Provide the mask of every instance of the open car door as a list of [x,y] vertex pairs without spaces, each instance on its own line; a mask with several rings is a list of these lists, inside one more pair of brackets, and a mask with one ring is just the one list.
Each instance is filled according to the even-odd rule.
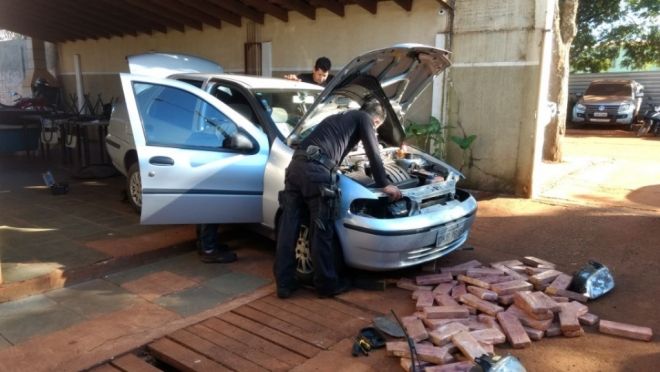
[[269,152],[269,143],[265,134],[242,116],[209,94],[189,84],[169,79],[125,74],[120,74],[122,86],[138,156],[142,190],[141,222],[147,224],[248,223],[261,221],[264,170]]

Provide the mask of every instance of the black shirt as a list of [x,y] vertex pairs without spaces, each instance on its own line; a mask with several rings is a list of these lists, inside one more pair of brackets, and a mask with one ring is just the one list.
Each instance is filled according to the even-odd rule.
[[327,79],[322,83],[320,84],[316,83],[313,78],[313,73],[303,73],[303,74],[296,75],[302,82],[314,84],[322,86],[326,86],[334,76],[335,75],[328,75]]
[[353,110],[342,113],[333,115],[326,118],[314,129],[312,133],[301,142],[300,148],[304,149],[311,145],[317,145],[325,155],[338,165],[343,159],[358,143],[361,140],[370,163],[373,177],[376,182],[376,187],[384,187],[390,184],[387,178],[381,158],[376,133],[369,115],[362,111]]

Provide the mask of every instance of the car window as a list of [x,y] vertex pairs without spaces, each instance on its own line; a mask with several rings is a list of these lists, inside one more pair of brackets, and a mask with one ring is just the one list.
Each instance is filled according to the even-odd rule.
[[584,95],[605,96],[632,96],[632,89],[630,85],[626,84],[594,84],[590,85]]
[[245,95],[233,87],[225,85],[218,83],[220,84],[215,85],[211,92],[214,96],[240,114],[259,127],[260,127],[257,117],[248,100]]
[[234,140],[239,131],[237,125],[223,113],[202,99],[184,90],[172,87],[148,83],[134,82],[133,87],[135,92],[138,109],[144,130],[147,144],[160,146],[204,149],[205,150],[234,149]]
[[298,123],[303,116],[318,96],[321,91],[305,90],[255,90],[254,94],[258,101],[266,112],[271,118],[282,135],[286,137]]
[[201,89],[203,84],[203,81],[201,80],[187,79],[182,79],[184,78],[176,80],[181,81],[194,86]]
[[301,141],[309,135],[320,122],[329,116],[350,110],[356,110],[360,108],[360,104],[354,100],[341,94],[333,94],[325,98],[324,102],[320,103],[311,115],[306,120],[303,125],[299,126],[296,130],[294,141]]

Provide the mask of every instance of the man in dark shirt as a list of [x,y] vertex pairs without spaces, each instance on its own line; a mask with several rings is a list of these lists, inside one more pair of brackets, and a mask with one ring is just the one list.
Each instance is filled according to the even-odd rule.
[[321,57],[316,60],[314,68],[312,73],[305,73],[297,75],[293,74],[285,75],[284,78],[291,80],[300,81],[317,85],[326,86],[333,77],[329,72],[331,68],[331,61],[326,57]]
[[331,297],[348,289],[347,280],[339,277],[335,266],[336,260],[333,243],[335,204],[339,195],[336,185],[336,166],[361,140],[370,163],[376,185],[393,200],[401,199],[401,191],[389,182],[381,159],[375,130],[385,121],[385,112],[377,99],[370,99],[365,102],[360,110],[353,110],[327,117],[301,143],[294,155],[285,173],[285,188],[280,194],[280,204],[284,210],[280,219],[276,252],[275,273],[278,297],[287,299],[298,286],[295,277],[296,266],[295,257],[295,246],[298,236],[302,212],[305,208],[309,209],[311,238],[310,245],[314,274],[314,285],[320,297]]

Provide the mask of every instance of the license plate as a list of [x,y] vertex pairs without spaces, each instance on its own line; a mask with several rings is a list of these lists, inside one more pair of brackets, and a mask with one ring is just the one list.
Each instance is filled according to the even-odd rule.
[[606,117],[608,116],[607,112],[594,112],[593,115],[595,117]]
[[457,223],[450,224],[439,230],[437,234],[436,241],[436,247],[440,247],[445,245],[455,240],[460,236],[463,231],[464,224],[462,221]]

